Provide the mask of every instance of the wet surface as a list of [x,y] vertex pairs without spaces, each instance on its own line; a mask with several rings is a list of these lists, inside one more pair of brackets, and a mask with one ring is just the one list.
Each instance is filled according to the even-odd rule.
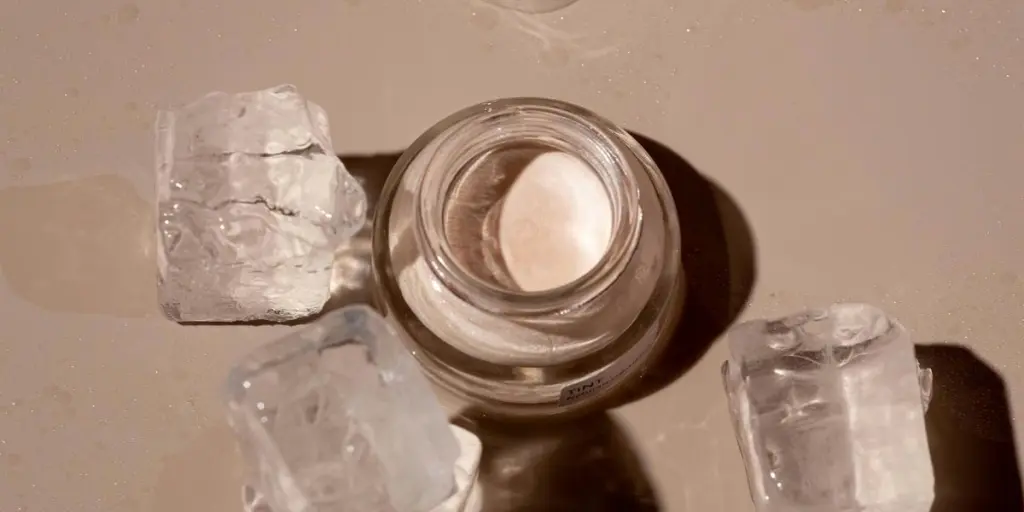
[[65,181],[44,185],[6,188],[0,191],[0,267],[10,289],[20,298],[53,313],[81,313],[104,314],[116,317],[142,317],[155,314],[154,220],[153,206],[141,197],[130,182],[116,175],[103,175],[96,177]]
[[[720,384],[719,366],[727,355],[718,333],[738,317],[770,317],[841,299],[875,303],[901,320],[918,340],[942,340],[967,348],[979,363],[963,365],[960,357],[936,356],[934,418],[929,424],[944,510],[1019,510],[1020,480],[1011,475],[1023,446],[1013,413],[1024,408],[1023,238],[1024,86],[1024,6],[1013,0],[960,4],[947,0],[881,0],[870,4],[835,0],[644,2],[583,0],[550,15],[526,15],[473,0],[439,2],[302,0],[294,3],[100,0],[86,3],[15,3],[1,8],[0,63],[0,336],[0,511],[221,512],[239,502],[238,463],[224,422],[220,395],[225,371],[242,352],[290,331],[290,326],[179,326],[161,318],[155,304],[151,221],[153,112],[213,90],[246,91],[290,81],[329,112],[335,145],[352,167],[366,166],[365,181],[383,180],[394,152],[454,110],[499,96],[546,96],[575,102],[659,143],[651,152],[668,174],[678,173],[676,198],[689,241],[683,255],[690,303],[672,349],[625,406],[563,430],[487,434],[486,463],[495,510],[544,510],[539,498],[580,510],[748,511],[751,507]],[[341,251],[333,304],[367,300],[366,231]]]

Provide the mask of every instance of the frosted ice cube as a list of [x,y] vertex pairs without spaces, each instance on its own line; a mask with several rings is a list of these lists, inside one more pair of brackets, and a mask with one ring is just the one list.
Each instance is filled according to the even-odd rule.
[[266,320],[277,321],[296,319],[318,312],[329,297],[331,270],[336,246],[362,226],[366,213],[366,194],[332,151],[326,114],[320,107],[303,99],[291,85],[242,94],[212,93],[176,112],[160,112],[157,125],[157,171],[159,299],[169,318],[190,322]]
[[441,504],[433,508],[430,512],[474,512],[480,510],[480,487],[475,485],[478,474],[482,451],[482,444],[480,439],[472,433],[458,426],[452,425],[450,427],[458,442],[460,453],[455,463],[455,474],[456,488],[454,493]]
[[934,497],[934,479],[923,417],[931,389],[931,372],[919,371],[912,343],[902,326],[874,307],[862,304],[837,304],[828,308],[771,321],[757,320],[738,325],[729,335],[730,359],[722,368],[737,436],[746,466],[752,497],[759,512],[827,511],[832,512],[928,512]]
[[311,326],[257,350],[234,368],[228,380],[229,418],[247,462],[247,481],[253,487],[246,497],[249,509],[279,512],[340,512],[354,510],[425,512],[440,504],[457,490],[453,468],[460,451],[457,441],[431,388],[397,335],[376,312],[364,306],[350,306],[326,315]]
[[[482,443],[478,437],[465,429],[454,425],[449,426],[459,445],[460,453],[454,467],[455,491],[440,504],[432,508],[429,512],[480,512],[482,508],[482,495],[480,487],[476,484],[482,453]],[[243,490],[243,512],[275,512],[270,506],[264,496],[249,485],[244,485]]]

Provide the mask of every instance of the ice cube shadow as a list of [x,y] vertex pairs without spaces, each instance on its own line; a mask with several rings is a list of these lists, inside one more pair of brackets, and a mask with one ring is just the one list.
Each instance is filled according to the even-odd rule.
[[159,315],[156,296],[155,224],[152,204],[141,196],[132,182],[118,175],[108,174],[45,184],[4,188],[0,193],[0,271],[6,286],[20,298],[44,310],[62,313],[92,314],[122,318],[139,318]]
[[914,349],[922,366],[934,371],[934,394],[925,418],[926,428],[935,475],[936,497],[931,512],[1024,511],[1024,494],[1022,490],[1012,418],[1006,385],[999,373],[967,347],[949,343],[918,344]]
[[480,437],[483,447],[478,480],[482,493],[482,510],[489,512],[522,512],[574,510],[593,512],[657,512],[663,509],[654,491],[644,465],[623,428],[609,414],[601,413],[560,422],[534,422],[530,424],[489,420],[477,411],[468,410],[452,421]]

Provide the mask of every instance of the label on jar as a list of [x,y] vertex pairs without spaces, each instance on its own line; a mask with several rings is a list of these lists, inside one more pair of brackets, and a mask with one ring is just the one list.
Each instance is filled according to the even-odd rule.
[[652,329],[618,359],[594,377],[566,387],[561,390],[558,404],[562,406],[569,405],[596,394],[614,383],[622,376],[628,374],[632,367],[647,355],[653,347],[657,338],[654,334],[655,329]]

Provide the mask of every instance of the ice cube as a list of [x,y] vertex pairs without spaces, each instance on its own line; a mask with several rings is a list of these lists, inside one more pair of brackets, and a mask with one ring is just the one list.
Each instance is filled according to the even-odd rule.
[[[482,443],[476,435],[456,425],[448,425],[458,442],[460,452],[454,467],[455,489],[453,493],[440,504],[432,508],[429,512],[480,512],[482,508],[482,495],[480,487],[476,484],[482,453]],[[243,512],[276,512],[267,502],[266,498],[258,491],[249,485],[244,485],[242,491]]]
[[[356,510],[423,512],[433,509],[457,490],[453,468],[460,451],[445,415],[420,369],[397,335],[376,312],[365,306],[351,306],[329,313],[309,327],[255,351],[233,369],[228,380],[229,418],[246,458],[249,498],[264,509],[276,512],[338,512]],[[252,502],[250,509],[261,510]]]
[[459,445],[459,456],[455,463],[455,474],[456,490],[449,498],[439,505],[433,508],[430,512],[473,512],[480,509],[480,488],[475,485],[482,453],[482,444],[480,439],[472,433],[458,426],[452,425],[450,427]]
[[268,320],[277,321],[296,319],[319,312],[328,298],[335,248],[363,225],[366,213],[365,193],[334,153],[329,139],[329,125],[323,109],[300,96],[292,85],[241,94],[212,93],[178,111],[159,113],[157,125],[157,168],[159,300],[169,318],[187,322]]
[[772,321],[757,320],[738,325],[729,335],[730,360],[722,367],[733,420],[757,512],[827,511],[832,512],[928,512],[934,497],[934,479],[923,418],[930,387],[931,372],[919,370],[911,341],[902,326],[878,309],[865,304],[836,304],[826,309],[804,313]]

